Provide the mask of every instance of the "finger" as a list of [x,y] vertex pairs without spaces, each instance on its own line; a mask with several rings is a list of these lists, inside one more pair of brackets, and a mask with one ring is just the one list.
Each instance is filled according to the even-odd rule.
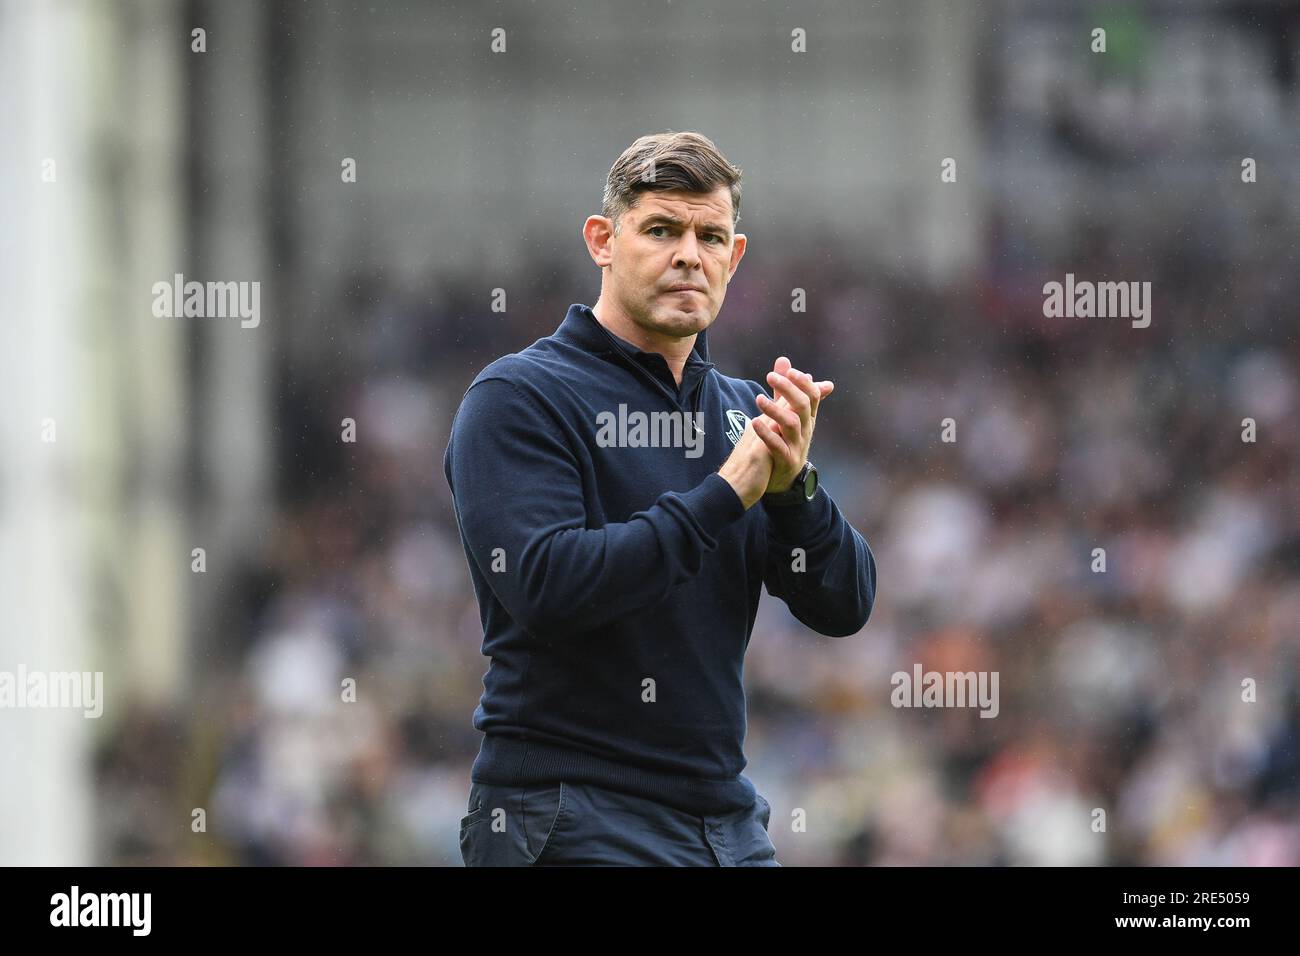
[[813,387],[817,390],[818,396],[814,401],[814,406],[813,415],[815,416],[821,401],[831,394],[834,389],[834,383],[830,381],[814,382]]
[[797,412],[786,404],[771,399],[766,396],[760,396],[758,403],[759,410],[767,415],[772,422],[780,428],[786,438],[791,439],[797,438],[802,433],[802,423],[798,416]]
[[739,444],[752,443],[759,439],[758,429],[755,425],[759,418],[751,418],[747,424],[745,431],[742,435]]
[[781,375],[785,375],[791,367],[791,361],[785,356],[779,356],[774,363],[774,371]]
[[809,398],[811,414],[815,415],[817,404],[821,399],[820,391],[810,375],[797,369],[792,369],[787,377]]
[[775,462],[789,462],[791,458],[790,447],[782,435],[779,427],[769,419],[755,419],[755,432],[765,444],[773,456]]
[[787,378],[773,378],[772,383],[776,406],[780,408],[789,408],[800,421],[800,432],[805,433],[813,427],[813,405],[807,395],[802,393],[796,384]]
[[783,405],[761,394],[757,400],[760,409],[780,426],[788,439],[796,440],[802,432],[803,422],[797,411],[787,405]]
[[[816,402],[829,396],[833,391],[835,387],[833,381],[827,380],[814,383],[819,392]],[[779,400],[784,401],[784,399],[778,396]]]
[[812,377],[806,373],[798,373],[798,377],[790,376],[810,396],[811,408],[811,417],[815,419],[820,401],[829,396],[834,389],[834,382],[828,381],[815,382]]
[[804,419],[811,415],[811,401],[808,395],[790,377],[778,375],[774,372],[768,374],[768,381],[778,395],[783,396],[788,404],[792,408]]

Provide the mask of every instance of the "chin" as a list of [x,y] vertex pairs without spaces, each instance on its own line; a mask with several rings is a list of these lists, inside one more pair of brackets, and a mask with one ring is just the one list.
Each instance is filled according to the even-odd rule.
[[657,323],[663,330],[682,336],[698,333],[710,324],[710,319],[706,312],[698,311],[689,311],[672,310],[666,314],[662,315]]
[[698,307],[685,309],[674,307],[667,308],[661,307],[652,313],[656,324],[666,330],[670,329],[682,334],[691,334],[706,328],[712,322],[712,317],[704,307]]

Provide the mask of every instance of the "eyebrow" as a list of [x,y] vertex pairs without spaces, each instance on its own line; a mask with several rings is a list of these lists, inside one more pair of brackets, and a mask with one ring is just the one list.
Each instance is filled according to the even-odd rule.
[[[654,213],[641,223],[641,228],[646,228],[658,224],[665,224],[674,226],[679,228],[685,225],[685,221],[677,217],[662,213]],[[707,222],[700,225],[701,230],[717,233],[725,237],[730,235],[729,229],[716,223]]]

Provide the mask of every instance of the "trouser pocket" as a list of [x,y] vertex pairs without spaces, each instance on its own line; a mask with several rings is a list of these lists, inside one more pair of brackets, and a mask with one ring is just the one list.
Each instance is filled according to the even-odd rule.
[[512,787],[474,783],[471,788],[470,811],[461,821],[460,832],[461,853],[466,866],[528,866],[537,864],[551,851],[562,834],[561,825],[566,807],[566,786],[563,782],[550,785]]
[[531,865],[541,864],[549,852],[553,854],[562,834],[562,825],[566,819],[568,808],[568,787],[563,781],[553,786],[526,789],[521,794],[521,817],[523,824],[526,851],[529,855]]
[[777,866],[775,847],[769,835],[769,826],[771,818],[771,805],[760,793],[750,809],[733,815],[727,821],[727,838],[734,866]]

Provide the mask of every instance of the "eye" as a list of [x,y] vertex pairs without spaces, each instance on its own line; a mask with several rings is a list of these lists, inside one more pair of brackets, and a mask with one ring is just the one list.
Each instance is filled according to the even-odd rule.
[[723,242],[722,237],[717,234],[709,233],[704,235],[707,240],[708,239],[716,240],[716,242],[711,244],[719,244]]
[[659,235],[654,235],[657,229],[666,233],[667,231],[667,227],[662,225],[651,226],[648,232],[651,233],[656,238],[662,238],[665,236]]

